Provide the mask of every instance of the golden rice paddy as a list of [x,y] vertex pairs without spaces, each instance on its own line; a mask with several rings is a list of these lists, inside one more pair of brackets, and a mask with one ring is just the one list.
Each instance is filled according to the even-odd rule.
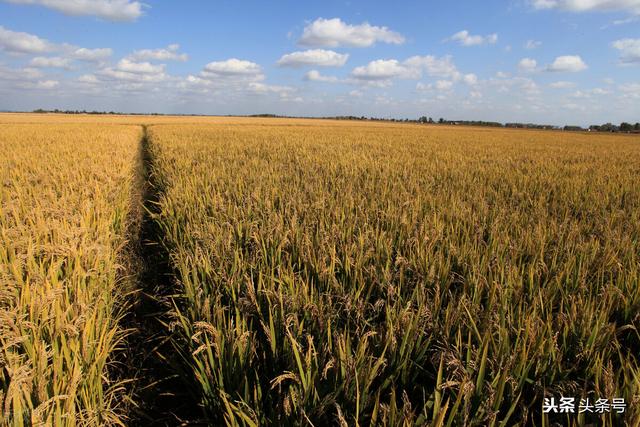
[[[536,425],[636,425],[640,420],[640,141],[635,136],[316,120],[124,116],[0,115],[0,404],[6,425],[97,425],[136,422],[129,413],[137,398],[115,363],[131,337],[119,322],[131,306],[126,302],[127,284],[126,240],[131,239],[131,213],[138,209],[135,197],[143,134],[158,203],[150,219],[157,225],[157,249],[166,252],[171,272],[163,327],[173,354],[165,354],[196,407],[192,422],[214,425],[377,425],[381,426]],[[625,398],[625,413],[542,414],[544,397]]]

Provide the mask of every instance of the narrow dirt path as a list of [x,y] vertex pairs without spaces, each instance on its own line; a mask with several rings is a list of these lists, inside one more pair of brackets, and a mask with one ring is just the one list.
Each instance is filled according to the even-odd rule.
[[175,278],[170,263],[170,257],[164,245],[162,232],[155,219],[160,209],[159,203],[163,190],[154,173],[154,162],[147,133],[147,127],[143,125],[143,133],[140,150],[140,195],[142,211],[137,233],[133,233],[135,239],[133,251],[136,259],[132,264],[137,268],[136,288],[132,293],[131,308],[124,322],[126,327],[132,331],[127,340],[129,378],[133,378],[131,385],[131,395],[133,402],[131,406],[129,426],[154,426],[197,425],[196,417],[200,414],[196,399],[189,395],[187,384],[183,382],[184,375],[180,375],[180,361],[170,342],[170,296],[175,293]]

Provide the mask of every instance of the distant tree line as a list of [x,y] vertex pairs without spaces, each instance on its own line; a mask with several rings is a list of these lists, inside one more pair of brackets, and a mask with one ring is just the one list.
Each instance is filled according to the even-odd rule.
[[591,125],[589,128],[590,131],[603,132],[625,132],[629,133],[631,132],[636,133],[640,133],[640,121],[634,124],[623,122],[619,126],[613,125],[615,124],[608,123],[601,125]]
[[[426,116],[422,116],[417,119],[384,118],[348,115],[346,116],[335,116],[317,117],[321,119],[398,122],[411,123],[453,125],[496,127],[530,129],[577,131],[604,132],[640,133],[640,121],[634,124],[623,122],[619,125],[608,123],[600,125],[592,125],[586,128],[580,126],[568,125],[563,127],[543,124],[527,123],[504,123],[489,121],[465,120],[450,120],[442,118],[435,120],[431,117]],[[33,113],[83,114],[106,115],[120,115],[124,114],[133,115],[153,115],[160,116],[166,114],[156,113],[125,113],[110,111],[62,110],[57,109],[53,110],[37,109]],[[289,116],[265,113],[249,115],[246,117],[275,118],[313,118],[311,117]],[[208,115],[188,114],[170,114],[173,115],[188,115],[206,116]]]

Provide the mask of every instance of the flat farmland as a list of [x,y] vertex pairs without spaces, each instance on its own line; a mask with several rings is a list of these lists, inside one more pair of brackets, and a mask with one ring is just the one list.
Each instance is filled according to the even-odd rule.
[[[462,425],[636,425],[640,420],[640,141],[637,136],[322,120],[188,117],[33,115],[0,115],[0,280],[0,400],[6,425],[154,424],[455,426]],[[625,399],[625,413],[543,414],[544,398]],[[158,409],[154,393],[172,398]]]

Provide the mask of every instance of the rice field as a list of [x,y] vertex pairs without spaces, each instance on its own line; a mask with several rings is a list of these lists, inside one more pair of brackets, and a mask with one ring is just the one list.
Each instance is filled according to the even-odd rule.
[[33,425],[97,425],[120,424],[123,386],[109,377],[111,356],[124,339],[124,331],[118,325],[124,293],[119,280],[123,275],[118,252],[124,248],[127,217],[131,208],[132,186],[141,130],[135,126],[104,127],[97,124],[66,125],[46,124],[0,124],[0,344],[0,425],[14,426]]
[[[147,215],[156,230],[155,250],[164,252],[171,274],[161,286],[162,327],[170,350],[150,351],[150,356],[167,363],[182,383],[176,392],[194,404],[186,424],[244,426],[281,425],[397,426],[636,425],[640,422],[640,140],[634,136],[315,120],[161,117],[0,116],[0,171],[1,232],[0,288],[0,400],[6,425],[146,424],[131,416],[131,406],[142,405],[126,379],[114,374],[118,354],[127,352],[133,336],[118,322],[130,308],[126,301],[128,270],[126,243],[131,237],[131,212],[136,212],[136,172],[143,154],[151,159],[147,176],[157,197]],[[543,414],[543,399],[562,396],[584,399],[625,399],[625,413]]]

